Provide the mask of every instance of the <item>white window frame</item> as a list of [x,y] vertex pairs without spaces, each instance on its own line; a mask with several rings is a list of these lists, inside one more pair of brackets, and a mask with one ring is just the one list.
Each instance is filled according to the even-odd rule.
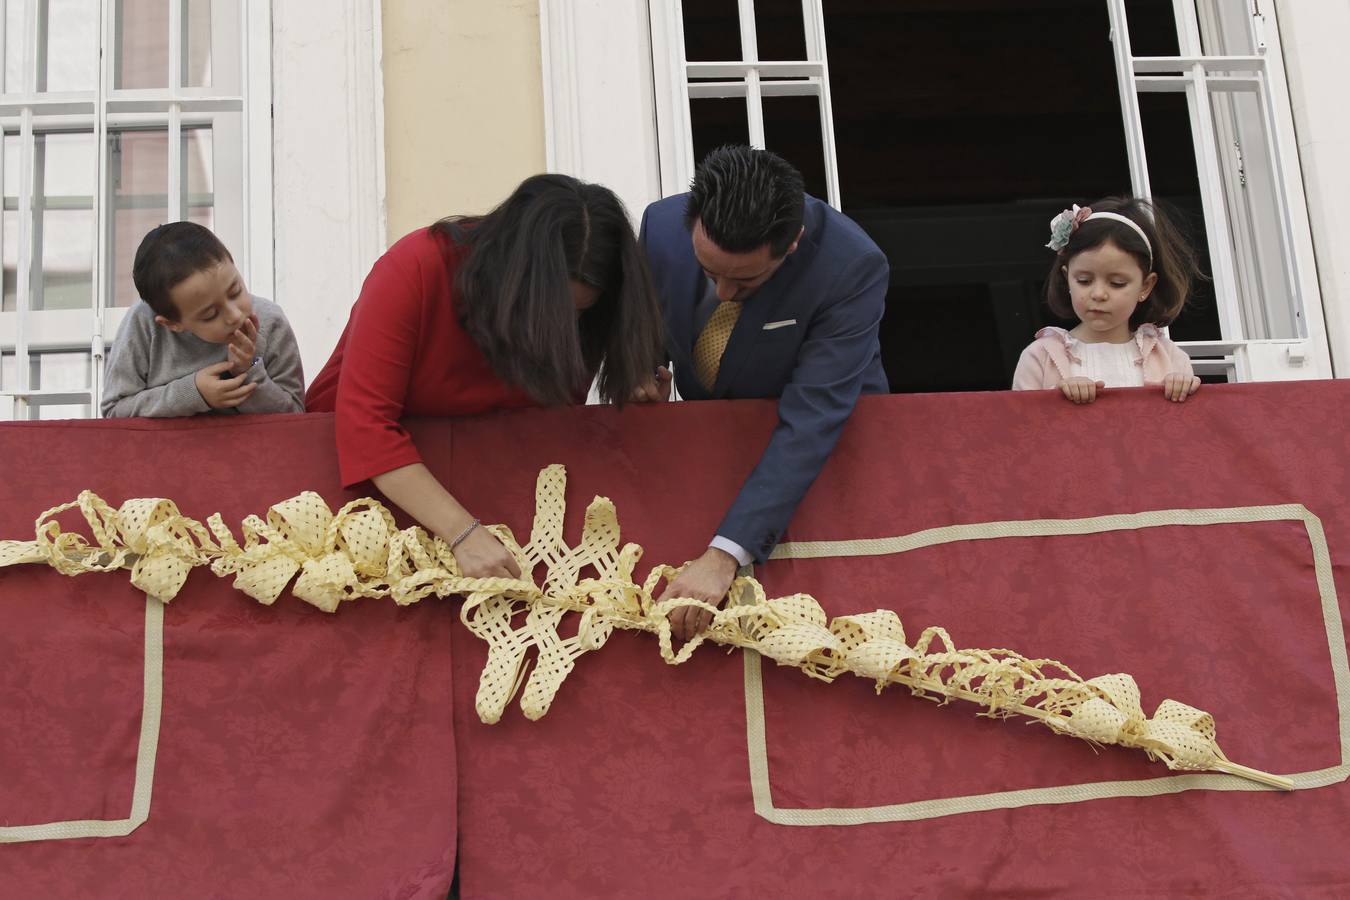
[[[127,311],[111,305],[109,252],[112,236],[107,143],[108,129],[147,127],[165,129],[168,137],[168,201],[170,210],[185,210],[180,140],[183,125],[211,124],[216,113],[240,113],[239,142],[213,140],[213,155],[240,174],[240,184],[212,184],[216,196],[237,191],[240,208],[224,210],[226,220],[216,224],[252,292],[271,296],[273,283],[271,117],[271,21],[269,0],[216,0],[211,4],[213,41],[230,14],[237,16],[238,51],[227,60],[216,54],[216,66],[237,67],[238,93],[180,86],[184,48],[182,17],[185,0],[173,0],[169,6],[169,87],[161,89],[114,89],[116,0],[99,0],[100,63],[94,92],[35,93],[36,66],[29,63],[39,52],[38,0],[25,2],[25,57],[23,90],[0,98],[0,119],[6,131],[18,131],[23,160],[19,170],[19,231],[16,311],[0,314],[0,349],[14,351],[15,384],[0,391],[1,418],[29,418],[40,405],[87,403],[93,416],[98,416],[105,348]],[[30,285],[39,272],[33,257],[33,133],[52,129],[85,131],[93,134],[95,175],[92,308],[75,310],[30,310]],[[32,351],[71,350],[90,352],[91,376],[87,391],[30,390],[29,361]],[[5,21],[0,15],[0,72],[4,68]],[[117,253],[133,252],[119,246]]]
[[686,190],[695,169],[690,111],[690,100],[714,98],[745,98],[749,143],[756,148],[765,147],[763,97],[814,96],[818,103],[828,202],[837,209],[842,207],[835,140],[822,0],[801,0],[806,58],[801,60],[760,60],[758,50],[754,0],[737,0],[741,51],[741,59],[709,62],[686,60],[682,10],[680,0],[652,0],[649,9],[653,46],[663,48],[670,65],[663,68],[656,57],[658,88],[656,105],[658,134],[673,137],[663,141],[662,189],[666,195]]
[[[1265,52],[1247,58],[1199,59],[1201,23],[1194,4],[1212,4],[1215,0],[1173,0],[1185,56],[1164,61],[1134,58],[1129,51],[1123,0],[1105,0],[1112,19],[1120,96],[1134,192],[1150,195],[1137,100],[1138,90],[1187,91],[1220,314],[1221,340],[1187,343],[1200,369],[1241,381],[1330,377],[1332,369],[1277,24],[1271,2],[1259,0],[1263,20],[1253,19]],[[752,144],[763,145],[761,100],[766,94],[765,75],[791,77],[790,86],[770,89],[815,94],[829,111],[829,77],[820,0],[803,0],[809,59],[796,61],[761,61],[747,38],[754,23],[753,0],[739,0],[743,60],[689,63],[685,58],[682,12],[680,0],[647,0],[647,21],[640,26],[606,0],[541,0],[546,126],[550,169],[613,184],[632,180],[635,169],[645,175],[623,195],[635,217],[648,201],[686,190],[695,166],[689,114],[689,97],[745,97]],[[1195,86],[1215,77],[1250,78],[1262,93],[1268,154],[1276,174],[1289,278],[1299,306],[1301,335],[1294,339],[1254,339],[1247,336],[1237,290],[1242,277],[1254,282],[1235,257],[1224,180],[1233,180],[1234,157],[1218,158],[1210,98]],[[616,72],[633,71],[651,75],[649,99],[615,101]],[[821,124],[829,178],[836,186],[831,202],[839,203],[832,116],[824,115]],[[591,52],[590,34],[606,33],[609,48],[620,47],[618,55]],[[650,58],[634,63],[633,57],[649,49]]]
[[[1277,25],[1269,2],[1263,12],[1249,7],[1249,39],[1258,52],[1250,56],[1204,55],[1201,22],[1212,35],[1218,20],[1215,0],[1172,0],[1180,54],[1175,57],[1136,57],[1132,53],[1124,0],[1107,0],[1133,192],[1140,197],[1152,196],[1138,100],[1139,92],[1184,92],[1187,98],[1221,334],[1218,341],[1181,342],[1195,360],[1197,372],[1224,375],[1234,381],[1275,380],[1332,377],[1332,367]],[[1234,154],[1219,155],[1220,137],[1227,147],[1244,125],[1230,114],[1215,116],[1211,88],[1239,88],[1255,92],[1264,118],[1265,152],[1274,177],[1279,235],[1284,247],[1285,278],[1290,285],[1299,334],[1291,339],[1252,339],[1249,309],[1244,310],[1240,297],[1262,290],[1244,232],[1270,224],[1249,221],[1244,201],[1233,188],[1244,176],[1241,159]]]

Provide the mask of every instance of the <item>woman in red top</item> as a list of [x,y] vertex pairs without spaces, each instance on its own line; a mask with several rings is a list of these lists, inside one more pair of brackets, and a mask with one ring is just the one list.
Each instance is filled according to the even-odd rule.
[[561,175],[537,175],[526,180],[502,204],[485,216],[449,218],[399,239],[373,266],[334,353],[306,393],[308,411],[335,411],[339,463],[344,486],[370,479],[387,498],[448,543],[465,575],[519,577],[518,567],[502,545],[431,474],[399,420],[405,416],[459,416],[512,407],[571,404],[581,399],[598,371],[600,398],[618,403],[640,395],[662,353],[660,313],[643,256],[621,203],[609,189]]

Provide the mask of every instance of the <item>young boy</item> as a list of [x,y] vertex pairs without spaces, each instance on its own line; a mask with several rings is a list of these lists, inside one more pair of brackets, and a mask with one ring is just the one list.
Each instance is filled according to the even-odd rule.
[[102,412],[105,417],[170,417],[208,413],[262,413],[303,412],[303,376],[297,343],[283,312],[275,303],[249,294],[228,250],[210,230],[191,222],[175,222],[152,229],[140,243],[133,265],[133,279],[142,300],[129,309],[107,358]]

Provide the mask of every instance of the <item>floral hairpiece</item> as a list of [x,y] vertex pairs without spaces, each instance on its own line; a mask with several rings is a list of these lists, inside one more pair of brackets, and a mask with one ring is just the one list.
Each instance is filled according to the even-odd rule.
[[1074,204],[1071,209],[1066,209],[1051,220],[1051,240],[1044,246],[1057,252],[1063,250],[1067,245],[1072,235],[1082,223],[1092,219],[1109,219],[1120,223],[1131,229],[1141,240],[1148,250],[1148,271],[1152,271],[1153,263],[1153,248],[1152,243],[1141,226],[1130,218],[1114,212],[1102,212],[1094,213],[1091,208]]
[[1071,209],[1066,209],[1052,219],[1050,224],[1051,232],[1050,241],[1044,246],[1057,252],[1063,249],[1068,243],[1073,233],[1093,212],[1091,208],[1074,204]]

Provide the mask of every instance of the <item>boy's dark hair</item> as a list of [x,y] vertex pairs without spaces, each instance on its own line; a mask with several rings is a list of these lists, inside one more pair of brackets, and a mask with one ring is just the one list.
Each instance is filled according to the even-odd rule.
[[685,216],[686,226],[692,230],[695,222],[701,222],[705,233],[722,250],[732,253],[750,252],[768,243],[772,258],[781,258],[798,237],[804,220],[804,181],[797,169],[774,153],[741,145],[725,145],[709,153],[698,166],[692,181]]
[[158,226],[145,235],[136,252],[132,270],[133,281],[140,296],[156,314],[172,321],[178,321],[179,314],[170,297],[172,288],[197,272],[211,268],[225,261],[233,261],[229,251],[214,233],[201,225],[186,220]]
[[1109,241],[1136,259],[1146,278],[1151,270],[1159,276],[1147,300],[1137,305],[1129,320],[1131,332],[1146,322],[1162,327],[1171,324],[1183,308],[1194,282],[1204,277],[1198,268],[1195,253],[1188,239],[1158,203],[1138,198],[1108,197],[1088,205],[1093,212],[1111,212],[1127,217],[1143,230],[1152,246],[1151,269],[1149,248],[1129,225],[1109,219],[1094,219],[1084,222],[1073,231],[1066,246],[1057,253],[1047,280],[1047,303],[1054,314],[1065,319],[1075,319],[1067,277],[1063,270],[1071,259],[1079,253],[1096,248]]
[[[526,178],[507,199],[485,216],[448,218],[434,224],[430,231],[466,251],[455,277],[461,322],[499,377],[546,406],[576,403],[598,371],[600,398],[621,405],[654,373],[655,366],[665,358],[661,315],[646,262],[622,203],[609,189],[564,175],[550,174]],[[571,284],[575,280],[600,292],[595,304],[578,316],[572,301]]]

